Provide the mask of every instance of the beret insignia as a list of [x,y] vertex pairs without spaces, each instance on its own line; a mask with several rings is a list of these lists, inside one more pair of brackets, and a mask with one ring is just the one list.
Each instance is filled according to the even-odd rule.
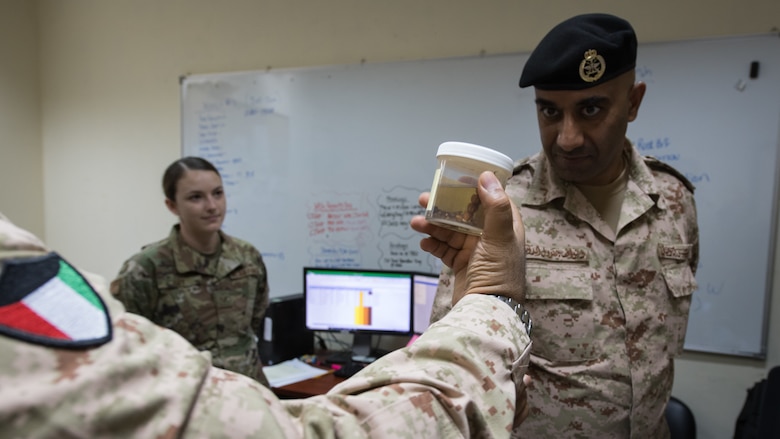
[[593,48],[585,52],[584,57],[579,66],[579,74],[582,79],[587,82],[594,82],[601,78],[606,69],[605,59],[600,55]]

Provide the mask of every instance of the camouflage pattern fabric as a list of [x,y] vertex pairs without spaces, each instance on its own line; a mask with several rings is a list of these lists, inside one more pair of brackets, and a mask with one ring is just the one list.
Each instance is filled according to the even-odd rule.
[[260,253],[249,243],[220,232],[222,243],[220,251],[216,255],[206,256],[195,251],[180,241],[178,225],[173,227],[168,238],[147,246],[124,263],[117,278],[111,284],[111,292],[131,312],[141,315],[162,326],[176,331],[200,350],[211,352],[214,365],[252,377],[267,386],[268,382],[263,374],[257,344],[265,311],[270,301],[266,269]]
[[[529,393],[530,415],[520,428],[522,436],[532,438],[669,438],[669,433],[664,416],[665,405],[671,394],[674,373],[673,358],[682,351],[692,294],[698,288],[694,277],[698,262],[698,228],[692,185],[674,169],[652,158],[642,158],[633,146],[628,153],[629,177],[615,241],[606,238],[615,235],[579,190],[557,178],[542,153],[518,162],[506,190],[520,208],[526,232],[527,283],[525,304],[534,321]],[[451,272],[443,270],[431,320],[446,314],[451,296]]]
[[[522,375],[526,372],[530,354],[530,340],[512,309],[491,296],[470,295],[463,298],[448,316],[428,329],[412,346],[388,354],[324,395],[302,400],[279,401],[271,391],[248,377],[210,366],[210,353],[198,351],[175,332],[159,327],[143,317],[125,311],[123,305],[107,293],[107,285],[100,277],[84,274],[109,307],[113,328],[113,340],[96,348],[76,350],[54,349],[0,335],[0,414],[3,436],[18,438],[56,438],[73,437],[96,438],[171,438],[175,437],[242,438],[350,438],[509,437],[518,393],[522,390]],[[43,255],[47,251],[36,238],[0,219],[0,268],[4,260]]]

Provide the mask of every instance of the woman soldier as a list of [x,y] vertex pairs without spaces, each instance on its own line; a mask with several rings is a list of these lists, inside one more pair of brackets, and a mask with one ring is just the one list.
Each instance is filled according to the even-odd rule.
[[269,298],[266,268],[258,250],[249,243],[230,236],[221,231],[226,209],[225,195],[220,174],[213,164],[199,157],[186,157],[175,161],[165,171],[162,182],[166,206],[179,220],[166,239],[148,245],[124,263],[117,278],[111,283],[111,291],[128,309],[180,334],[197,348],[211,353],[213,365],[249,376],[268,386],[257,349],[258,335]]

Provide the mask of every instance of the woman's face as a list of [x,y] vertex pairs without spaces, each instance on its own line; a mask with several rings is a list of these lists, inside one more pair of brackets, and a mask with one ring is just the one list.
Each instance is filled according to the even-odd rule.
[[222,181],[218,174],[212,171],[196,170],[187,170],[177,182],[175,200],[166,199],[166,205],[170,211],[179,217],[181,229],[193,234],[216,233],[221,228],[224,218],[226,207],[226,203]]

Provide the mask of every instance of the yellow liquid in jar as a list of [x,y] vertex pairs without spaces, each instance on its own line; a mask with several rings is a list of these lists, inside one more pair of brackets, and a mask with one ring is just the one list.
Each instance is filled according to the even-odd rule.
[[450,185],[444,184],[436,187],[432,208],[426,211],[426,219],[433,223],[456,226],[459,231],[474,234],[479,234],[484,226],[484,213],[475,187],[460,184]]

